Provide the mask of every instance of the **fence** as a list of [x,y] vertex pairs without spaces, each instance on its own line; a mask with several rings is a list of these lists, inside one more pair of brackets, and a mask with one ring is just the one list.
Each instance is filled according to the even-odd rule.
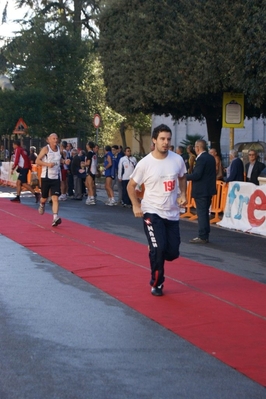
[[[210,209],[210,213],[215,216],[210,220],[210,223],[216,223],[220,221],[225,208],[228,190],[228,185],[224,182],[220,181],[216,181],[216,187],[217,191],[216,195],[212,197],[212,201]],[[189,181],[187,187],[187,204],[185,213],[180,214],[180,218],[187,218],[190,220],[195,220],[198,218],[196,212],[196,206],[194,198],[193,199],[191,195],[192,187],[192,183],[193,182]]]

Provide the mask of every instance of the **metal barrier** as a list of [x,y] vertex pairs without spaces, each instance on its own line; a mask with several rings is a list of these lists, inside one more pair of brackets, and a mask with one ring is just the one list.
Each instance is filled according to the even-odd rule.
[[216,181],[216,185],[217,193],[216,195],[212,197],[211,212],[212,213],[214,213],[214,218],[210,219],[210,223],[216,223],[220,221],[221,219],[220,214],[223,213],[223,212],[225,208],[228,190],[228,186],[229,185],[224,182],[220,181]]
[[[210,221],[210,223],[216,223],[220,221],[225,208],[228,190],[228,185],[224,182],[216,180],[216,184],[217,194],[212,197],[212,201],[210,211],[214,216]],[[0,184],[10,186],[16,186],[17,174],[15,171],[13,175],[11,173],[12,162],[2,162],[2,165],[0,169]],[[180,214],[180,218],[187,218],[190,220],[195,220],[198,218],[196,212],[196,206],[195,201],[191,194],[192,192],[192,183],[190,180],[187,185],[187,201],[186,210],[184,214]],[[39,182],[38,188],[36,185],[36,190],[38,191],[40,186],[41,178],[41,167],[34,164],[32,166],[32,171],[29,171],[27,180],[30,185],[32,181],[32,172],[36,174],[38,178]],[[145,189],[143,184],[141,187],[137,187],[136,191],[138,198],[142,199]]]
[[[228,185],[224,182],[217,180],[216,183],[217,194],[212,197],[212,201],[210,211],[211,214],[214,214],[214,217],[210,221],[210,223],[215,223],[220,222],[221,218],[220,214],[224,211],[225,207],[228,189]],[[180,218],[189,218],[189,220],[196,220],[197,218],[195,201],[191,194],[192,192],[192,183],[190,180],[187,185],[187,200],[186,213],[180,214]]]
[[[2,162],[2,164],[0,168],[0,184],[5,186],[16,187],[16,183],[18,175],[19,174],[15,171],[11,174],[12,170],[13,162]],[[32,171],[29,171],[27,177],[27,183],[30,184],[32,183],[32,173],[33,171],[36,175],[38,180],[38,184],[36,184],[35,191],[40,191],[39,186],[40,188],[40,183],[41,167],[38,166],[34,164],[32,166]]]

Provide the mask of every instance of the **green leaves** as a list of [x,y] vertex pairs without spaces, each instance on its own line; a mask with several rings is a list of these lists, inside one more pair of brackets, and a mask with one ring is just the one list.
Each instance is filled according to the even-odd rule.
[[107,88],[107,98],[110,105],[119,112],[171,113],[176,119],[186,116],[193,116],[200,119],[204,116],[208,125],[209,138],[219,150],[222,110],[222,94],[226,91],[244,92],[246,101],[245,111],[248,116],[258,115],[260,109],[263,113],[266,93],[266,73],[264,68],[266,56],[265,44],[266,18],[266,0],[231,1],[227,0],[181,0],[177,1],[139,0],[113,1],[110,6],[105,8],[99,18],[100,33],[99,48],[104,68],[105,81]]

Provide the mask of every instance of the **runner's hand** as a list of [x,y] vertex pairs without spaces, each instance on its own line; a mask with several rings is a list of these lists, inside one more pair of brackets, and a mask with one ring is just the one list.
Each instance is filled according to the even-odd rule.
[[143,213],[141,209],[141,206],[139,205],[133,205],[133,212],[135,217],[143,217]]

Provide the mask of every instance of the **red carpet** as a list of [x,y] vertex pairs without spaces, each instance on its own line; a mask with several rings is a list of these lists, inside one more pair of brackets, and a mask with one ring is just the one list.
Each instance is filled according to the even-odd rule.
[[0,233],[58,265],[68,270],[173,332],[262,385],[266,387],[266,286],[184,258],[166,264],[166,273],[165,296],[161,298],[152,297],[148,283],[150,275],[147,246],[84,226],[64,219],[62,225],[52,229],[50,214],[39,215],[37,211],[21,204],[15,204],[5,199],[0,199]]

